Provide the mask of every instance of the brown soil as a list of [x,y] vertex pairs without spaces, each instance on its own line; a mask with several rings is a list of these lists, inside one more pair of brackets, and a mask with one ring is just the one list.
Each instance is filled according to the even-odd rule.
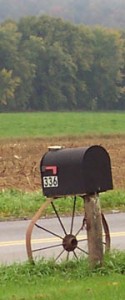
[[47,150],[48,146],[53,145],[63,145],[66,147],[72,147],[96,145],[102,145],[107,150],[109,154],[111,159],[114,188],[120,189],[125,187],[125,136],[112,136],[94,137],[91,136],[87,137],[80,137],[76,138],[72,137],[62,138],[34,139],[8,140],[1,140],[0,145],[0,189],[12,188],[17,189],[28,191],[33,191],[41,189],[41,182],[40,173],[39,169],[40,161],[43,155]]

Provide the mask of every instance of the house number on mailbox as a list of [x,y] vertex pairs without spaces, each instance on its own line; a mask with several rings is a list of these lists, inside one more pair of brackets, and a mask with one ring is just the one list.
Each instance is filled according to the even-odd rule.
[[56,176],[46,176],[48,177],[43,177],[43,184],[44,188],[58,187],[58,177]]

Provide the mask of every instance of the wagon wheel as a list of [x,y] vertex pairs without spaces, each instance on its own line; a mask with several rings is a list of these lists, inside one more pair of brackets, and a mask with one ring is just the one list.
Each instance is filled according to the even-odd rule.
[[[82,255],[88,255],[88,251],[86,227],[86,219],[84,215],[84,201],[81,197],[79,200],[76,196],[71,200],[72,210],[70,218],[60,216],[59,209],[57,209],[57,206],[61,205],[62,199],[48,199],[41,207],[35,215],[29,225],[26,234],[26,247],[29,260],[32,262],[38,258],[45,257],[50,257],[57,261],[61,259],[67,259],[75,257],[77,259]],[[105,219],[102,213],[102,225],[104,233],[103,244],[104,242],[104,251],[110,248],[110,238],[108,226]],[[50,205],[53,211],[53,218],[41,218],[41,216],[45,214],[46,209],[50,209]],[[79,204],[83,211],[82,216],[77,214],[79,206]],[[68,201],[66,199],[62,201]]]

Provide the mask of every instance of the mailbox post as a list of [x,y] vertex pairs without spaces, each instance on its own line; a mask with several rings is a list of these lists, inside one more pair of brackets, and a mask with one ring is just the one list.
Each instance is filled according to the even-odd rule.
[[98,195],[86,195],[84,196],[85,202],[85,208],[86,220],[87,232],[88,242],[89,258],[91,266],[93,267],[97,264],[101,265],[103,260],[103,251],[102,232],[102,225],[101,210],[100,203]]
[[[103,254],[102,229],[102,225],[106,234],[106,244],[108,249],[110,243],[110,239],[108,230],[108,226],[103,215],[101,213],[99,198],[100,193],[108,190],[113,189],[111,166],[109,154],[107,152],[102,146],[94,145],[94,146],[83,148],[84,147],[76,148],[61,148],[53,147],[43,156],[40,164],[40,168],[42,187],[43,194],[48,198],[48,202],[51,203],[64,233],[62,240],[62,245],[63,249],[60,255],[65,251],[67,251],[67,257],[69,257],[69,253],[72,251],[77,259],[76,251],[78,244],[77,234],[73,235],[72,231],[74,214],[76,202],[76,196],[80,196],[84,201],[85,216],[82,223],[86,224],[88,244],[88,249],[89,259],[92,266],[98,263],[102,264]],[[54,205],[53,201],[59,197],[73,196],[75,200],[72,217],[72,224],[69,234],[64,228],[62,222]],[[45,231],[46,229],[34,223],[40,216],[44,208],[41,208],[32,221],[28,228],[26,237],[27,251],[29,258],[32,259],[31,240],[31,235],[34,224]],[[52,231],[46,230],[48,232]]]

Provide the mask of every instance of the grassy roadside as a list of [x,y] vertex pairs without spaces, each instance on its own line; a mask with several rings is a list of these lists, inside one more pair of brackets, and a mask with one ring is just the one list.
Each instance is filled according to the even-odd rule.
[[[30,193],[32,192],[24,192],[16,190],[2,190],[4,191],[0,191],[0,220],[22,219],[26,219],[31,218],[40,207],[46,200],[44,196],[41,193],[41,191]],[[110,212],[113,210],[125,211],[125,191],[123,190],[112,190],[114,191],[109,191],[105,193],[100,194],[100,201],[102,210],[106,212]],[[55,204],[59,212],[63,214],[68,215],[72,209],[73,203],[73,197],[69,197],[65,199],[64,198],[55,200]],[[77,213],[81,213],[83,210],[83,202],[81,198],[77,198],[77,202],[76,211]],[[44,212],[44,216],[48,216],[53,214],[53,211],[51,206],[49,206]]]
[[124,300],[125,298],[124,280],[125,270],[125,252],[115,252],[104,256],[104,262],[102,267],[97,267],[93,270],[90,269],[88,262],[88,260],[84,259],[77,261],[76,260],[57,264],[51,261],[48,262],[44,261],[40,261],[34,265],[28,263],[20,264],[16,264],[9,266],[0,266],[0,300],[33,300],[37,299],[58,300],[58,299],[62,300],[73,299],[78,300],[83,298],[86,300],[90,299],[95,300],[105,299],[110,300],[114,299],[115,300]]

